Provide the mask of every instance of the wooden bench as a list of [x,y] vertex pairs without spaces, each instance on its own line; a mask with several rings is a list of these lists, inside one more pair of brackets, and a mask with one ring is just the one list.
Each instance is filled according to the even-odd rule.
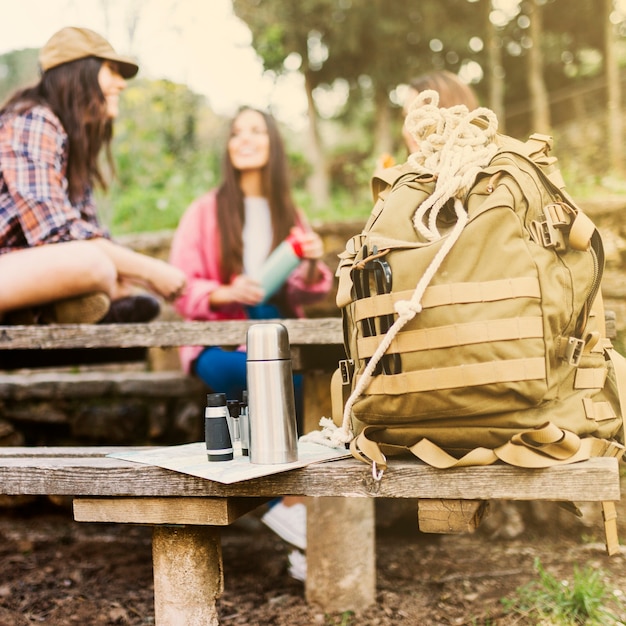
[[268,500],[283,495],[309,495],[306,598],[326,611],[360,610],[374,602],[376,587],[374,505],[375,498],[416,498],[426,503],[443,499],[486,500],[509,499],[566,501],[579,499],[582,493],[587,501],[620,500],[618,461],[613,458],[596,458],[580,463],[532,471],[504,465],[438,470],[411,459],[394,460],[380,483],[374,483],[367,467],[353,459],[314,464],[300,469],[228,485],[153,466],[106,457],[120,448],[71,448],[0,448],[0,493],[12,495],[56,494],[74,497],[74,518],[81,522],[152,524],[155,616],[157,626],[213,625],[218,623],[216,603],[224,587],[219,529]]
[[[247,329],[256,321],[195,322],[166,321],[143,324],[16,326],[0,326],[0,350],[36,350],[100,348],[173,348],[184,345],[220,345],[231,349],[245,342]],[[318,318],[281,320],[288,330],[292,351],[293,370],[303,373],[305,381],[304,409],[305,431],[317,428],[320,417],[330,414],[330,402],[328,388],[330,374],[344,354],[341,318]],[[174,394],[197,393],[200,387],[195,379],[184,377],[181,372],[125,372],[99,371],[78,375],[50,370],[27,377],[11,372],[0,372],[0,397],[24,398],[28,390],[35,394],[39,391],[41,396],[59,394],[69,395],[82,393],[86,382],[91,384],[100,379],[104,394],[113,387],[120,388],[122,380],[126,389],[152,388],[156,393]]]
[[[287,495],[309,495],[306,599],[328,611],[359,610],[375,601],[375,534],[374,501],[379,498],[418,499],[420,529],[455,532],[475,529],[489,500],[523,500],[607,502],[621,499],[617,459],[605,458],[541,470],[529,470],[500,465],[439,471],[412,460],[393,460],[381,483],[375,482],[368,467],[352,459],[320,464],[228,486],[159,468],[113,459],[105,456],[114,449],[97,447],[45,448],[0,448],[0,493],[11,495],[74,495],[75,520],[154,525],[153,547],[155,586],[155,614],[158,625],[217,624],[215,603],[223,586],[218,529],[272,498]],[[182,345],[220,345],[233,347],[244,343],[246,331],[253,321],[228,322],[155,322],[148,324],[100,326],[0,326],[0,349],[30,349],[124,347],[174,347]],[[323,394],[305,394],[305,433],[318,427],[319,417],[330,414],[327,374],[342,356],[343,335],[340,318],[282,320],[289,333],[294,369],[305,373],[305,386],[322,388]]]

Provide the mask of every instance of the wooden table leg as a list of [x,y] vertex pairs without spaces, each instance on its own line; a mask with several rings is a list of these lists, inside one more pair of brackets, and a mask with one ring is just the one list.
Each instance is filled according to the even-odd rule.
[[216,601],[222,593],[224,587],[220,535],[220,529],[212,526],[154,526],[152,547],[153,553],[155,619],[156,626],[218,626],[218,619]]
[[375,515],[373,498],[316,497],[307,499],[307,563],[306,600],[320,606],[326,611],[361,610],[375,602],[376,580],[375,545]]

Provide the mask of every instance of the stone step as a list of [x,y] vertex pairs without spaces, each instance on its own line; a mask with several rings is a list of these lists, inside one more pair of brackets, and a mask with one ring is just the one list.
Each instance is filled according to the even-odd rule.
[[155,398],[170,398],[201,393],[205,387],[202,382],[180,371],[97,371],[75,372],[43,371],[21,373],[0,373],[0,399],[24,399],[28,398],[39,399],[103,397],[108,396],[143,396]]

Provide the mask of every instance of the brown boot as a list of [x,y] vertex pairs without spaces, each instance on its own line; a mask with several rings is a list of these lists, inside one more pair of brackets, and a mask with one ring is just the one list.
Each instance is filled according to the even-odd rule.
[[43,307],[42,313],[40,317],[42,323],[75,324],[94,324],[98,322],[105,316],[109,309],[110,305],[110,299],[105,293],[99,292],[93,293],[57,301]]
[[113,300],[107,313],[99,322],[103,324],[122,323],[145,323],[153,320],[160,314],[160,305],[158,299],[146,294],[140,294],[121,298],[117,300]]

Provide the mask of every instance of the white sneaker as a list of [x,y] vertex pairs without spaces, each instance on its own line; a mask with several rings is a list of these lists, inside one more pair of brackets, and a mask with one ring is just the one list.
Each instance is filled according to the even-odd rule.
[[291,506],[285,506],[282,501],[272,507],[265,513],[261,519],[262,522],[287,542],[303,550],[306,550],[306,504],[298,503]]
[[305,555],[301,552],[297,550],[293,550],[288,556],[289,565],[288,570],[289,574],[295,579],[304,582],[306,581],[307,567],[307,560]]

